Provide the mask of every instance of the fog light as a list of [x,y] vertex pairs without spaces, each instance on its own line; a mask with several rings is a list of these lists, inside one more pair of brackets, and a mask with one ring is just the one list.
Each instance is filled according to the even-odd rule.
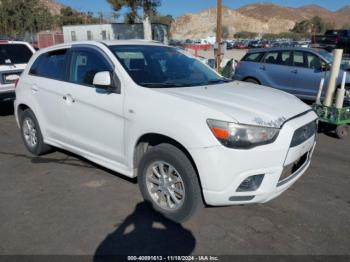
[[243,181],[237,189],[236,192],[241,192],[254,191],[258,189],[261,184],[264,177],[264,174],[259,174],[261,175],[254,175],[247,178]]

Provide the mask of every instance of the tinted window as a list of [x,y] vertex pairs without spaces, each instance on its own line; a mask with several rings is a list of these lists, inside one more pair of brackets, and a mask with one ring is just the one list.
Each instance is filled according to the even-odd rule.
[[299,67],[309,67],[307,66],[307,62],[304,58],[304,52],[298,51],[294,51],[293,54],[293,60],[294,66]]
[[265,63],[273,64],[277,64],[278,54],[278,52],[270,52],[266,55],[265,59]]
[[104,71],[111,71],[111,68],[105,59],[101,56],[93,52],[85,51],[76,51],[72,53],[70,69],[70,74],[69,81],[75,83],[79,84],[93,86],[93,79],[96,73]]
[[27,64],[33,54],[31,50],[26,45],[20,44],[0,44],[0,65],[13,64]]
[[243,61],[254,62],[260,62],[261,58],[263,57],[264,53],[260,53],[262,52],[258,53],[254,53],[248,54],[242,59]]
[[142,86],[158,88],[162,87],[167,88],[175,87],[196,86],[222,83],[228,81],[217,74],[203,63],[189,54],[179,49],[164,46],[138,45],[132,45],[128,46],[120,45],[110,46],[110,48],[133,80],[138,84]]
[[49,78],[59,80],[63,80],[64,78],[65,61],[67,50],[60,50],[56,51],[41,55],[39,58],[37,58],[30,70],[30,74],[37,76]]
[[283,65],[288,66],[292,65],[292,53],[289,51],[280,51],[282,52],[278,52],[278,55],[276,63],[280,65]]

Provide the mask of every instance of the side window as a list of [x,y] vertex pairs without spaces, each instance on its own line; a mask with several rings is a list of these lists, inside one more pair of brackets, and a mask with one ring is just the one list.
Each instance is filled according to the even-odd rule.
[[102,40],[106,40],[107,38],[107,33],[104,29],[102,32]]
[[91,31],[87,31],[87,40],[92,40],[92,32]]
[[307,67],[307,63],[304,58],[304,52],[300,51],[294,51],[293,54],[293,62],[294,66],[299,67]]
[[266,55],[265,59],[265,63],[272,64],[277,64],[278,54],[278,52],[270,52]]
[[278,55],[277,59],[276,64],[288,66],[291,66],[292,64],[292,56],[291,51],[281,51],[277,53],[279,54]]
[[310,53],[306,53],[306,55],[307,67],[311,69],[317,69],[317,70],[321,69],[322,65],[321,67],[321,59],[317,56],[314,54]]
[[76,32],[75,31],[71,31],[71,41],[76,41]]
[[110,67],[106,60],[101,56],[93,52],[87,51],[74,51],[72,54],[70,68],[69,81],[78,84],[92,86],[93,84],[93,79],[96,73],[104,71],[111,71]]
[[242,59],[243,61],[252,62],[260,62],[262,58],[264,55],[264,53],[262,52],[258,52],[260,53],[254,53],[248,54]]
[[38,58],[36,60],[31,68],[29,73],[32,75],[58,80],[63,80],[64,78],[65,61],[67,50],[65,49],[63,50],[59,50],[43,54]]

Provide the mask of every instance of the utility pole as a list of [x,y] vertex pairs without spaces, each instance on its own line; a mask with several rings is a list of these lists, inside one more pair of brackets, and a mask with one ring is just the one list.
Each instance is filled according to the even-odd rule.
[[217,16],[216,35],[216,43],[217,47],[216,54],[216,67],[217,71],[219,71],[221,62],[221,45],[222,39],[221,41],[222,31],[222,0],[217,0]]

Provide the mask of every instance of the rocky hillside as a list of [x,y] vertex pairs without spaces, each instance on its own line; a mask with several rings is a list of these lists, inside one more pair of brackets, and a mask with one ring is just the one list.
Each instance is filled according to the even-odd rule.
[[[332,12],[319,6],[315,5],[304,6],[299,8],[294,8],[284,7],[272,4],[256,4],[245,6],[235,10],[227,8],[223,8],[223,23],[229,30],[230,35],[240,31],[247,31],[261,33],[278,33],[287,31],[293,28],[296,22],[311,18],[317,15],[324,19],[326,22],[334,23],[337,27],[341,27],[346,24],[350,24],[350,6],[345,7],[336,12]],[[216,19],[216,8],[211,8],[198,13],[190,13],[177,18],[172,27],[172,34],[175,39],[195,38],[203,38],[214,34]]]
[[65,5],[60,4],[54,0],[40,0],[40,1],[43,5],[47,7],[51,14],[56,15],[60,13],[61,8],[65,7],[63,6]]

